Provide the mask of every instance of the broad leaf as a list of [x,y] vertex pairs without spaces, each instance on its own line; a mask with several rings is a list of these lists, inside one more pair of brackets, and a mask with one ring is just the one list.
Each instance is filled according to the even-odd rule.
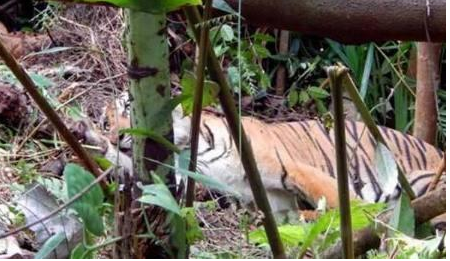
[[288,99],[288,103],[290,108],[291,108],[296,105],[299,101],[299,95],[298,91],[292,88],[291,88],[289,92]]
[[44,244],[34,258],[37,259],[43,259],[47,258],[49,254],[53,251],[64,241],[66,237],[64,232],[59,232],[59,233],[52,235]]
[[397,186],[398,180],[398,171],[395,159],[391,151],[382,143],[378,142],[376,147],[375,156],[375,166],[377,173],[377,177],[380,185],[382,189],[385,194],[392,194]]
[[[184,115],[191,115],[193,108],[193,100],[195,89],[196,89],[197,81],[194,75],[190,72],[186,72],[181,80],[181,84],[183,88],[182,97],[190,97],[185,99],[181,103],[183,110]],[[202,105],[204,107],[214,104],[218,95],[220,88],[217,83],[210,81],[206,80],[204,83]]]
[[99,212],[97,208],[87,203],[77,202],[72,205],[72,208],[75,210],[82,220],[85,228],[94,235],[97,236],[102,236],[104,231],[104,228],[103,219]]
[[229,25],[225,24],[221,27],[220,32],[223,40],[229,42],[233,40],[234,38],[234,31],[232,27]]
[[[93,183],[95,179],[93,175],[78,165],[71,163],[66,165],[63,173],[66,182],[67,190],[68,195],[69,199],[80,193],[84,189],[88,186]],[[86,193],[79,199],[75,202],[80,202],[89,204],[95,207],[100,207],[103,202],[104,196],[100,185],[96,184]]]
[[181,210],[177,202],[165,184],[153,184],[149,185],[142,186],[143,194],[138,200],[142,203],[154,205],[161,207],[180,216],[181,214]]
[[330,94],[325,90],[319,87],[313,86],[311,86],[307,88],[307,92],[312,98],[317,99],[324,99],[330,96]]
[[83,243],[79,243],[71,252],[70,259],[82,259],[85,252],[86,252],[86,248],[83,245]]
[[[292,247],[295,247],[304,242],[306,238],[308,231],[309,226],[307,223],[302,225],[284,225],[277,227],[281,238],[284,245]],[[249,238],[251,242],[261,245],[267,245],[268,243],[267,236],[264,229],[253,230],[249,235]]]
[[414,236],[415,228],[415,221],[414,210],[412,209],[410,200],[407,194],[406,195],[403,191],[400,198],[397,202],[392,216],[390,221],[390,225],[397,230],[409,236]]
[[[83,221],[85,228],[93,234],[99,236],[103,234],[104,227],[102,218],[99,212],[99,209],[102,205],[104,197],[103,192],[100,185],[96,184],[80,198],[70,206],[76,211],[78,215]],[[87,187],[94,182],[95,179],[93,175],[78,165],[70,163],[65,166],[64,173],[68,196],[69,200],[70,199],[82,192]]]

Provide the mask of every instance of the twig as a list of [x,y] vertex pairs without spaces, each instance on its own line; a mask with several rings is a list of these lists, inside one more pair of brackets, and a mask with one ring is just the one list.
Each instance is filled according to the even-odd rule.
[[[0,56],[8,67],[23,86],[42,112],[46,115],[48,119],[74,152],[80,159],[83,164],[97,177],[101,175],[101,173],[96,163],[82,147],[79,143],[76,138],[68,129],[55,111],[42,95],[39,92],[33,81],[23,68],[22,68],[7,50],[0,40]],[[103,189],[106,189],[106,181],[101,181],[101,185]]]
[[339,199],[340,223],[341,235],[343,246],[342,250],[344,258],[349,259],[354,259],[354,252],[352,238],[351,214],[350,205],[350,196],[348,180],[347,157],[345,134],[345,118],[343,108],[343,88],[342,84],[343,78],[348,72],[347,68],[343,66],[332,66],[326,69],[330,82],[334,107],[334,126],[336,154],[337,176]]
[[2,239],[19,232],[30,228],[34,226],[47,220],[55,215],[72,204],[86,193],[97,184],[101,182],[103,178],[105,178],[113,169],[113,167],[111,167],[98,176],[95,180],[76,195],[53,211],[46,216],[40,219],[28,224],[15,229],[6,233],[2,234],[0,234],[0,239]]

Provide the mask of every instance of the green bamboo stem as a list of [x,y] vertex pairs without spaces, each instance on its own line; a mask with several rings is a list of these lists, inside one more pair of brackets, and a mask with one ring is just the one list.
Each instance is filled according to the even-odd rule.
[[[232,136],[237,147],[239,147],[239,137],[241,132],[241,146],[242,150],[240,154],[243,166],[249,180],[250,186],[256,203],[258,207],[264,214],[263,222],[267,237],[273,254],[275,258],[286,258],[284,250],[273,214],[258,170],[256,164],[253,152],[241,123],[235,106],[233,97],[231,93],[231,89],[224,75],[220,64],[208,40],[207,48],[208,54],[208,60],[207,64],[211,78],[220,85],[219,100],[224,112],[226,119],[231,131]],[[183,10],[187,18],[189,24],[194,33],[197,43],[200,39],[200,33],[194,26],[201,22],[201,17],[197,7],[184,7]]]
[[[383,144],[388,148],[389,147],[386,141],[379,130],[372,118],[369,111],[361,97],[354,82],[349,73],[346,73],[344,77],[344,86],[349,95],[360,113],[363,120],[370,132],[377,141]],[[396,160],[398,172],[398,180],[403,190],[407,193],[411,200],[417,198],[407,179],[405,175],[403,170],[397,160]]]
[[[206,23],[211,15],[212,5],[212,0],[205,0],[205,6],[199,46],[199,56],[196,71],[196,88],[194,93],[193,108],[193,114],[191,120],[191,139],[190,154],[189,171],[196,172],[198,147],[199,133],[202,105],[205,73],[205,67],[207,55],[207,48],[209,32],[209,27]],[[192,207],[195,199],[195,180],[189,177],[188,179],[186,195],[186,207]]]
[[[7,50],[0,40],[0,56],[4,61],[6,65],[13,73],[39,108],[47,118],[68,145],[80,159],[82,163],[94,176],[99,177],[101,173],[98,166],[89,154],[84,149],[73,134],[70,131],[55,111],[43,96],[39,92],[33,81],[23,68],[18,63]],[[107,184],[105,180],[101,180],[100,184],[104,190],[107,188]]]
[[345,131],[345,119],[343,107],[343,90],[342,81],[345,74],[347,73],[348,69],[342,66],[332,66],[327,69],[327,72],[330,82],[334,107],[334,122],[335,142],[337,173],[337,179],[339,200],[340,222],[343,256],[347,259],[354,259],[354,254],[352,235],[351,216],[348,177],[346,144]]

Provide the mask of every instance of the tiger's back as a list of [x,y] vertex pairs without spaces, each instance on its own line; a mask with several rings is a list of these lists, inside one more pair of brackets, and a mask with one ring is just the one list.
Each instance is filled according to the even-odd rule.
[[[292,209],[298,202],[294,202],[293,194],[310,206],[314,206],[320,197],[325,196],[330,207],[337,206],[336,170],[334,140],[334,134],[332,129],[329,133],[319,121],[310,121],[277,123],[269,124],[250,117],[243,117],[242,121],[244,128],[252,146],[260,173],[272,206],[275,210]],[[203,113],[198,158],[200,171],[208,175],[212,175],[240,192],[246,202],[252,200],[248,182],[243,174],[237,151],[224,119],[208,113]],[[346,135],[350,184],[354,196],[370,202],[389,201],[397,198],[401,189],[398,185],[394,193],[384,193],[380,185],[375,167],[375,156],[376,142],[362,123],[346,121]],[[440,161],[442,154],[438,149],[416,138],[388,128],[379,127],[396,159],[402,166],[415,192],[419,195],[425,192],[427,185]]]

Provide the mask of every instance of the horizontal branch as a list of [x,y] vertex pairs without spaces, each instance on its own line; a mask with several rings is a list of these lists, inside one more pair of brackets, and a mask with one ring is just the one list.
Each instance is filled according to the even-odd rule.
[[[306,34],[330,38],[345,43],[359,43],[375,41],[400,40],[409,41],[425,41],[429,39],[434,42],[445,42],[446,26],[446,0],[440,0],[317,0],[242,0],[242,14],[248,23],[263,26],[268,26],[281,29],[300,32]],[[236,11],[240,0],[226,0]]]
[[[435,217],[446,212],[446,190],[445,186],[443,186],[431,192],[430,192],[423,196],[412,201],[412,207],[414,211],[416,219],[416,223],[420,224],[426,222]],[[353,237],[354,241],[354,246],[355,256],[359,256],[371,249],[379,248],[380,243],[380,239],[372,226],[370,226],[356,232]],[[322,258],[328,259],[333,258],[342,258],[342,242],[339,242],[329,249],[323,254]],[[383,222],[387,223],[392,215],[392,210],[383,214],[379,219]]]

